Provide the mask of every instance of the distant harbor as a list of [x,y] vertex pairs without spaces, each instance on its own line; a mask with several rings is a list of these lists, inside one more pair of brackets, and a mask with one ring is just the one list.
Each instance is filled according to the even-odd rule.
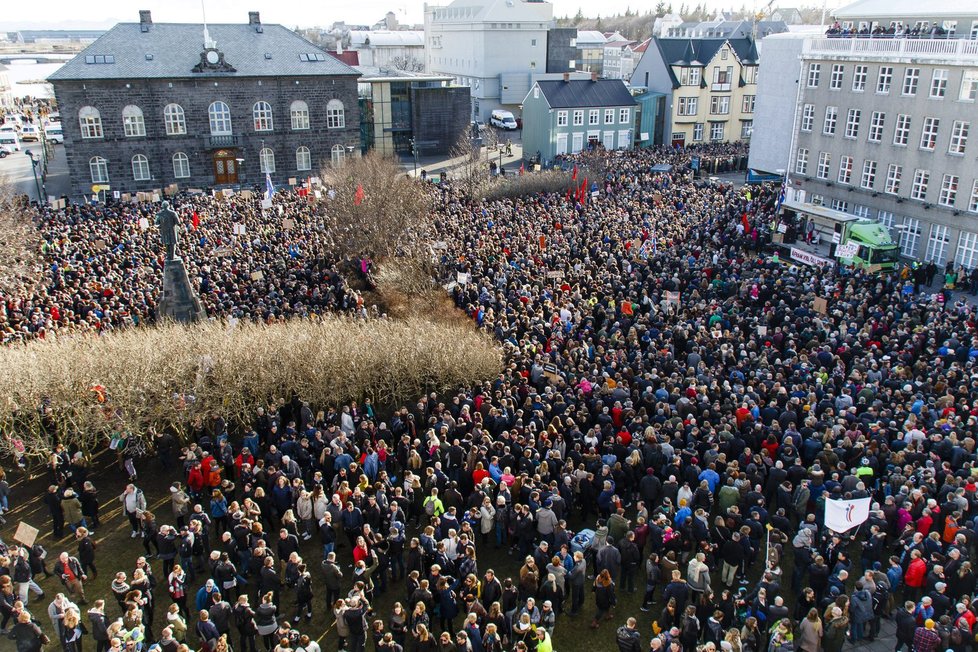
[[[53,89],[45,79],[65,64],[61,63],[38,63],[32,59],[17,59],[6,66],[12,94],[17,98],[31,97],[42,98],[53,98]],[[52,55],[45,55],[46,59]]]

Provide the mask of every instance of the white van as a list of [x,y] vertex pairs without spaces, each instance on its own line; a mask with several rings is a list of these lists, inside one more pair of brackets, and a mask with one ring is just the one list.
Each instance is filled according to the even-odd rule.
[[56,123],[47,126],[44,128],[45,140],[54,144],[63,144],[64,138],[61,123]]
[[11,130],[0,130],[0,148],[1,148],[8,153],[21,150],[21,146],[19,138],[16,132]]
[[506,130],[516,130],[518,127],[515,117],[511,112],[503,110],[495,110],[491,112],[490,124],[495,127]]

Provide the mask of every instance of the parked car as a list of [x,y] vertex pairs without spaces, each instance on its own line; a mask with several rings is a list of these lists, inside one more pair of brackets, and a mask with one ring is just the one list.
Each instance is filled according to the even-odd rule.
[[503,110],[495,110],[491,112],[490,123],[494,127],[506,130],[516,130],[518,127],[515,117],[511,112]]
[[21,140],[25,142],[32,141],[36,142],[40,140],[40,130],[35,126],[31,124],[26,124],[21,129],[20,136]]
[[45,139],[54,144],[64,144],[64,138],[62,128],[60,123],[55,123],[44,128]]

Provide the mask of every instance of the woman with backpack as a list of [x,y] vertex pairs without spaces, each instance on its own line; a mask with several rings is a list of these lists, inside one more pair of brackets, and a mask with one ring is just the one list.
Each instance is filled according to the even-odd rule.
[[608,570],[604,568],[595,579],[593,589],[595,594],[596,608],[596,612],[590,627],[594,629],[598,628],[602,618],[609,620],[613,618],[612,609],[617,604],[616,588],[614,583]]

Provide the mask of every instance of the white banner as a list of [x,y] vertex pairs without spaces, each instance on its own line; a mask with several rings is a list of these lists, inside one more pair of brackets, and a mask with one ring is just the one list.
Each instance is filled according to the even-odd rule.
[[790,258],[798,262],[811,266],[823,267],[833,265],[834,261],[817,255],[804,250],[792,247],[790,250]]
[[825,500],[825,508],[824,525],[835,532],[842,533],[860,525],[868,519],[871,501],[870,497],[852,500]]
[[859,247],[859,243],[845,243],[837,246],[835,254],[839,258],[852,258],[858,254]]

